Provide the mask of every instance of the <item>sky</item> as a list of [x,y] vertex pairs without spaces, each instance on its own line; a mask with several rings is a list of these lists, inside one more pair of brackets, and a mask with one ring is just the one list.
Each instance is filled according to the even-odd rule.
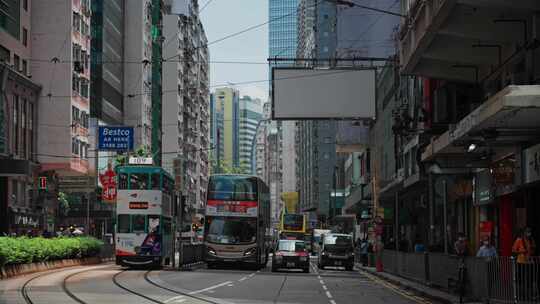
[[[209,1],[208,6],[202,11],[200,15],[209,43],[213,41],[255,25],[268,21],[268,0],[198,0],[201,8]],[[261,27],[209,46],[210,61],[233,61],[266,62],[268,57],[268,24]],[[229,64],[211,63],[210,73],[211,91],[218,85],[225,85],[229,83],[238,83],[242,82],[268,79],[268,64]],[[234,86],[239,89],[241,95],[247,95],[268,101],[268,82],[251,84],[239,84]]]

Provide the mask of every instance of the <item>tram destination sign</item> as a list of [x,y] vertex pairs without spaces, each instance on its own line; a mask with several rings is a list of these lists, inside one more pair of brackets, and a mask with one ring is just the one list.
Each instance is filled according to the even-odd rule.
[[98,150],[126,151],[133,150],[134,142],[134,131],[133,127],[115,126],[99,126],[98,131]]

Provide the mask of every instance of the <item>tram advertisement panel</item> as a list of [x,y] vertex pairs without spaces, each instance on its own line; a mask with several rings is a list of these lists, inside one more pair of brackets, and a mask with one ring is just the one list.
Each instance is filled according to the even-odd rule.
[[158,190],[119,190],[117,197],[117,214],[162,214],[162,192]]

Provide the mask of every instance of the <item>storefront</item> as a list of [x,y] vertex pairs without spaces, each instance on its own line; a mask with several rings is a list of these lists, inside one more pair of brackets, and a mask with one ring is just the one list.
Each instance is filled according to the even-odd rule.
[[36,236],[41,235],[42,231],[41,227],[41,223],[42,215],[38,214],[23,212],[25,211],[14,210],[10,209],[8,215],[10,226],[10,234],[15,234],[19,236],[24,235],[29,235]]
[[[540,240],[540,220],[539,222],[540,215],[540,144],[536,145],[524,150],[522,155],[523,181],[522,191],[523,195],[523,203],[516,208],[516,225],[518,217],[524,223],[533,229],[533,235],[536,239],[536,243],[539,244]],[[516,226],[516,231],[519,229]],[[535,254],[540,254],[540,251]]]

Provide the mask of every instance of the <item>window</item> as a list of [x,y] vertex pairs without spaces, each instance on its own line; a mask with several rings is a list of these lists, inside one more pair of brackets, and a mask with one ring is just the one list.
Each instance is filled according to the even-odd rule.
[[14,68],[16,71],[20,71],[20,57],[18,55],[14,54],[14,61],[13,66],[14,64]]
[[28,0],[23,0],[23,9],[26,11],[28,11]]
[[33,125],[34,105],[31,103],[29,103],[28,108],[28,116],[27,121],[29,133],[28,131],[28,149],[30,153],[30,158],[33,159],[34,157],[34,147],[33,142],[34,138],[33,129],[34,131]]
[[22,43],[24,46],[28,46],[28,32],[26,28],[23,28],[22,31]]
[[130,183],[130,189],[137,190],[143,190],[148,189],[148,174],[144,173],[133,173],[129,175]]
[[0,61],[6,62],[10,62],[10,51],[6,48],[2,46],[0,46]]
[[151,176],[151,189],[154,190],[159,190],[161,189],[160,182],[160,176],[162,176],[158,173],[153,173]]
[[118,185],[118,189],[123,190],[128,189],[128,175],[125,173],[120,173],[118,177],[119,184]]
[[78,32],[82,31],[81,30],[81,18],[79,14],[75,12],[73,14],[73,31]]
[[19,150],[19,96],[17,95],[13,95],[13,120],[12,118],[13,124],[13,130],[14,146],[15,154],[18,154]]
[[84,78],[80,78],[80,95],[83,97],[88,98],[89,96],[89,82],[88,80]]
[[121,214],[119,215],[118,216],[118,233],[129,233],[130,231],[130,215],[125,214]]
[[26,60],[22,60],[22,72],[26,77],[28,74],[28,67],[27,62]]
[[21,102],[22,102],[21,107],[21,118],[22,138],[21,142],[22,144],[22,156],[26,158],[27,154],[27,148],[26,137],[27,131],[26,126],[27,128],[27,123],[26,114],[27,116],[26,107],[26,99],[22,99]]

